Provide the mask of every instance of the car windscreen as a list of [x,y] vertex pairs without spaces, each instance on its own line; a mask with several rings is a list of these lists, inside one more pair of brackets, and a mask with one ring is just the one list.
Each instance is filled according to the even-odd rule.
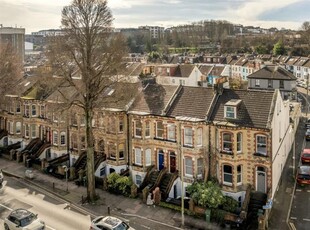
[[125,222],[121,222],[119,225],[112,229],[115,230],[125,230],[129,229],[129,227]]
[[301,155],[306,158],[310,158],[310,154],[308,153],[304,153],[306,154]]
[[310,180],[310,175],[306,174],[298,174],[298,179],[306,180]]
[[31,215],[27,216],[24,218],[20,220],[20,226],[22,227],[26,226],[30,224],[36,219],[37,219],[36,215],[34,214],[29,214]]

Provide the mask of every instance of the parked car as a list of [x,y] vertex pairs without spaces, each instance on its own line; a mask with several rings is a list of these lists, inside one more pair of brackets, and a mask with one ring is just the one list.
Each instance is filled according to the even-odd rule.
[[307,118],[305,125],[306,128],[310,128],[310,118]]
[[307,129],[305,135],[305,137],[306,141],[310,140],[310,129]]
[[1,169],[0,171],[0,186],[1,186],[4,180],[3,174]]
[[297,176],[297,182],[300,184],[310,184],[310,166],[306,165],[303,165],[298,167]]
[[301,160],[302,164],[309,163],[310,163],[310,149],[304,149],[301,154]]
[[126,223],[120,219],[112,216],[97,216],[91,223],[90,230],[133,230],[135,229],[131,227]]
[[4,229],[7,230],[44,230],[45,228],[45,223],[37,217],[39,216],[25,209],[20,208],[12,211],[9,215],[9,216],[4,219]]

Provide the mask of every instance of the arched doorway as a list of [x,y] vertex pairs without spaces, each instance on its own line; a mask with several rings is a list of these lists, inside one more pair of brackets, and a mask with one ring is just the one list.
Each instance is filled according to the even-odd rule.
[[162,170],[164,167],[164,153],[162,149],[161,149],[159,150],[158,151],[158,170]]
[[256,170],[256,190],[260,192],[266,193],[266,172],[264,167],[257,167]]
[[174,152],[170,152],[169,157],[169,164],[170,162],[169,167],[169,169],[170,173],[174,173],[176,170],[176,156]]

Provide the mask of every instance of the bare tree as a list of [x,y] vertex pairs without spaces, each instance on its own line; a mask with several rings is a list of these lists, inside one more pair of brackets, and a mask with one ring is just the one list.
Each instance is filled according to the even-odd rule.
[[[64,35],[56,38],[52,41],[49,53],[54,67],[56,66],[63,76],[71,86],[75,88],[76,94],[73,99],[68,100],[68,106],[78,106],[83,110],[85,115],[87,163],[87,196],[90,201],[96,200],[95,186],[94,165],[94,139],[92,123],[95,109],[102,105],[106,90],[113,86],[119,79],[115,77],[122,66],[122,59],[126,51],[126,44],[124,39],[118,35],[113,33],[111,28],[113,19],[112,14],[105,0],[73,0],[71,5],[64,7],[62,11],[62,27]],[[77,74],[81,79],[78,81],[73,79]]]
[[[16,85],[16,81],[22,77],[22,64],[20,60],[12,47],[9,43],[2,43],[0,46],[0,79],[1,83],[0,92],[0,100],[2,100],[7,91],[12,89]],[[1,104],[4,101],[0,101]]]

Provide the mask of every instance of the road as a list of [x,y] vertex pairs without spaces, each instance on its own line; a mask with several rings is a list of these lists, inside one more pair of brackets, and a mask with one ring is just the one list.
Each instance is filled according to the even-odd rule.
[[81,213],[74,209],[68,208],[67,204],[60,200],[55,197],[51,197],[43,194],[34,188],[20,180],[15,178],[5,177],[4,185],[1,189],[0,198],[0,229],[3,229],[3,221],[5,217],[9,214],[11,210],[18,208],[24,208],[32,212],[37,213],[39,218],[45,221],[48,230],[64,230],[62,229],[70,230],[89,229],[91,218],[90,216]]
[[[296,183],[296,185],[290,213],[289,220],[292,224],[292,229],[305,230],[309,229],[310,223],[310,185],[305,185],[301,186]],[[306,130],[303,126],[299,126],[298,135],[296,138],[296,142],[302,142],[302,148],[296,150],[296,155],[297,165],[300,165],[300,152],[305,148],[310,148],[310,141],[305,141],[304,135]],[[302,93],[303,98],[307,100],[307,90],[302,88],[298,88],[299,93]],[[303,100],[302,102],[304,106],[303,112],[308,114],[310,112],[309,107],[307,108],[306,104],[306,100]],[[309,105],[309,97],[308,99],[308,107]]]

